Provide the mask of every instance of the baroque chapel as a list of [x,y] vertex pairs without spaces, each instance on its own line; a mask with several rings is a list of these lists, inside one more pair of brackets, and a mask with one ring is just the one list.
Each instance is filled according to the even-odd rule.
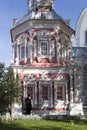
[[11,34],[13,54],[11,65],[13,68],[15,76],[18,75],[20,79],[23,92],[22,103],[22,113],[24,114],[26,113],[25,104],[25,99],[29,93],[31,95],[32,105],[32,113],[36,114],[57,115],[78,115],[78,114],[82,115],[83,113],[81,98],[80,79],[80,71],[79,67],[76,66],[72,64],[71,60],[72,46],[71,36],[74,34],[74,30],[70,27],[68,20],[64,20],[60,15],[55,12],[54,7],[55,3],[54,5],[55,0],[27,0],[28,8],[28,12],[24,15],[23,16],[13,20],[13,27],[11,30]]

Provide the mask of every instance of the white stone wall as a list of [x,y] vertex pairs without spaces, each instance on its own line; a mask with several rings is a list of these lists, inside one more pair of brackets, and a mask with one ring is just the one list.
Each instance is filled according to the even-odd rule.
[[85,9],[84,9],[79,17],[76,28],[76,46],[79,47],[86,47],[85,44],[85,31],[87,31],[87,8]]

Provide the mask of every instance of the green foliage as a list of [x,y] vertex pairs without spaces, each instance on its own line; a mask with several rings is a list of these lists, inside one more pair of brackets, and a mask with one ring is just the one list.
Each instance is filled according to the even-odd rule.
[[[69,123],[69,121],[63,121],[65,120],[60,121],[58,120],[56,121],[52,120],[54,121],[48,120],[38,120],[40,121],[36,120],[17,120],[12,124],[8,123],[10,122],[5,122],[0,125],[0,129],[3,130],[86,130],[87,128],[87,120],[83,121],[78,122],[80,121],[77,122],[79,123],[75,123],[72,127]],[[82,122],[83,122],[83,124],[79,124]]]
[[13,69],[11,67],[7,68],[5,68],[4,64],[0,63],[0,113],[4,112],[8,110],[10,109],[8,108],[11,108],[13,103],[19,98],[17,97],[20,97],[22,91],[21,90],[20,81],[19,83],[19,78],[18,77],[14,77]]
[[10,104],[14,103],[17,98],[21,95],[21,88],[20,84],[19,79],[17,76],[15,79],[13,71],[14,70],[10,67],[9,67],[6,75],[6,83],[7,93],[9,94],[7,94],[9,98],[9,102]]

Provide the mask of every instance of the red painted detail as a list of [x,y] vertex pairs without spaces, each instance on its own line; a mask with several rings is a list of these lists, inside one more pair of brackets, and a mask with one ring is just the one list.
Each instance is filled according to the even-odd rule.
[[54,57],[50,59],[51,64],[52,63],[56,63],[56,58]]
[[49,110],[62,111],[68,110],[68,108],[49,108],[46,107],[42,108],[34,108],[31,110],[41,110],[42,111]]
[[62,65],[61,58],[58,59],[58,64]]
[[23,80],[25,78],[26,74],[22,73],[20,76],[20,80]]
[[35,77],[36,75],[36,79],[40,79],[41,75],[42,74],[36,74]]
[[54,31],[54,28],[35,28],[34,27],[33,32],[36,32],[42,30]]
[[67,80],[71,79],[70,78],[70,75],[67,73],[65,74],[64,75]]
[[15,36],[15,41],[21,34],[25,33],[29,35],[30,37],[29,31],[28,30],[24,30],[26,31],[22,32]]
[[56,74],[49,74],[50,79],[54,80],[56,78]]
[[28,41],[31,39],[27,38],[27,42]]
[[63,66],[61,64],[49,63],[32,63],[31,66],[44,67],[42,66],[49,67],[58,67]]
[[20,65],[25,65],[25,62],[24,61],[20,61],[19,64]]
[[37,36],[36,35],[33,39],[33,40],[37,40]]
[[39,63],[50,63],[48,58],[41,58],[39,61]]
[[54,41],[55,39],[54,35],[53,37],[52,35],[51,41]]
[[33,60],[33,63],[38,63],[38,60],[36,56]]
[[30,58],[28,58],[26,62],[26,64],[29,64],[30,62]]
[[64,65],[66,68],[67,64],[67,61],[64,61],[63,63],[63,67]]

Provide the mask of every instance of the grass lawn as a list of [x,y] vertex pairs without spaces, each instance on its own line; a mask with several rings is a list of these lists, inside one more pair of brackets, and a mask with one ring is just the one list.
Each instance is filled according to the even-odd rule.
[[86,130],[87,128],[87,120],[69,120],[71,121],[67,120],[69,121],[62,120],[64,121],[57,120],[59,121],[45,120],[33,120],[35,121],[31,120],[15,120],[13,124],[12,124],[9,122],[4,122],[0,123],[0,130]]

